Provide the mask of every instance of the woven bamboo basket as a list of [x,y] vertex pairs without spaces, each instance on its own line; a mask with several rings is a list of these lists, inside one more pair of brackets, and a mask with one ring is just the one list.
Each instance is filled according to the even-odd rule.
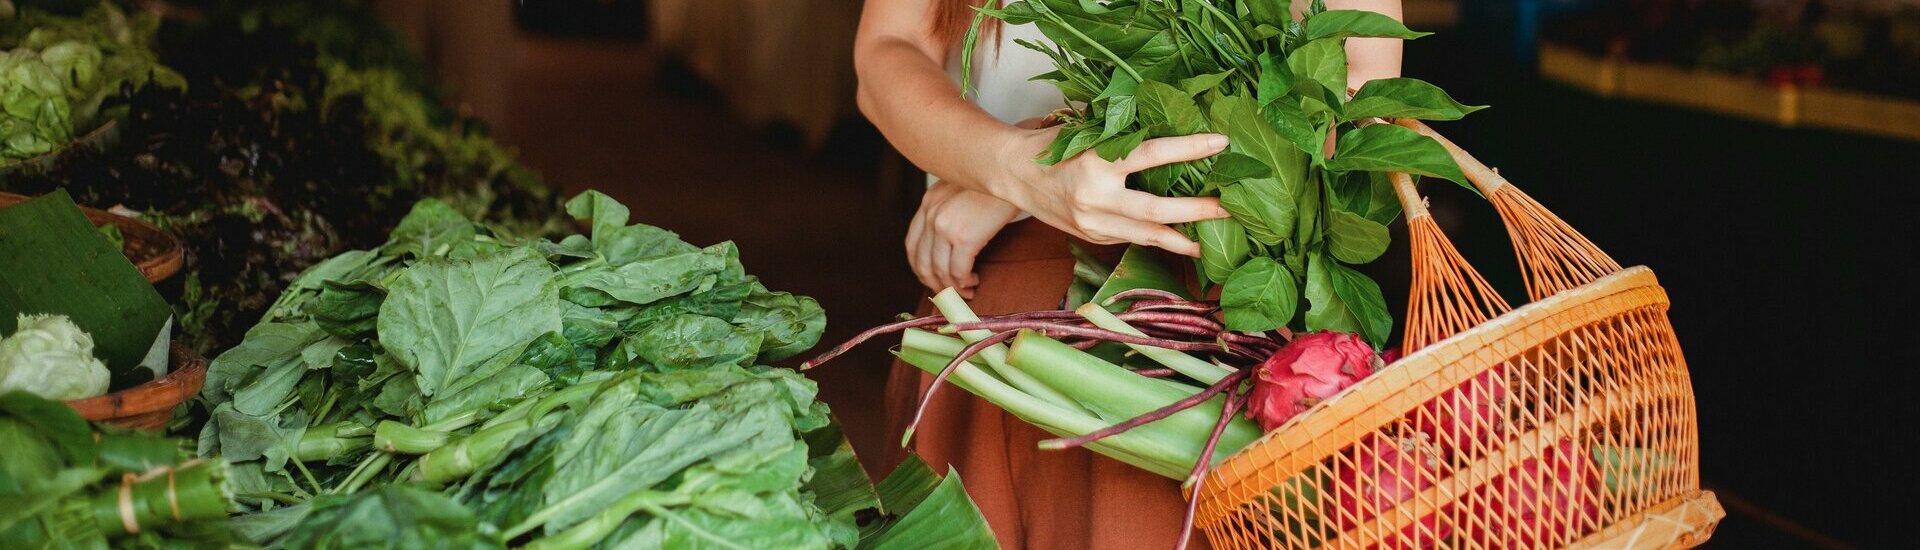
[[123,390],[89,398],[66,401],[67,405],[89,421],[130,428],[154,431],[163,430],[170,419],[175,407],[198,393],[203,386],[207,368],[207,359],[186,346],[174,341],[169,348],[170,369],[166,376]]
[[1196,521],[1215,548],[1666,548],[1695,546],[1707,539],[1724,513],[1711,493],[1700,489],[1695,404],[1683,355],[1667,317],[1668,296],[1645,267],[1624,268],[1496,173],[1415,120],[1398,122],[1445,144],[1467,175],[1499,210],[1513,240],[1533,303],[1511,309],[1461,257],[1435,225],[1409,176],[1393,177],[1407,214],[1414,272],[1403,359],[1306,412],[1223,462],[1200,491]]
[[[122,251],[149,282],[156,284],[174,275],[181,269],[184,259],[184,249],[182,243],[171,234],[143,221],[101,210],[84,206],[80,209],[97,227],[111,223],[117,226],[125,239]],[[0,210],[27,200],[27,196],[10,193],[0,192]]]

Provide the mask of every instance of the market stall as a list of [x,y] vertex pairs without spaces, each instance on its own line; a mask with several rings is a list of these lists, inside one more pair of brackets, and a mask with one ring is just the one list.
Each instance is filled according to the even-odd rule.
[[[1011,2],[980,17],[1035,27],[1055,43],[1050,81],[1068,101],[1057,136],[1035,162],[1126,158],[1149,139],[1219,132],[1230,144],[1217,156],[1146,170],[1129,184],[1160,197],[1214,197],[1231,216],[1178,226],[1200,247],[1192,261],[1131,246],[1112,263],[1080,253],[1065,308],[980,315],[951,287],[932,298],[936,313],[883,324],[833,348],[817,348],[829,313],[811,298],[769,288],[734,242],[690,243],[598,190],[561,197],[463,111],[450,109],[402,38],[361,5],[322,2],[0,5],[0,193],[0,290],[0,547],[989,548],[997,537],[956,470],[912,457],[878,481],[865,471],[806,371],[866,342],[887,341],[898,358],[934,377],[905,436],[911,442],[934,393],[961,391],[1054,435],[1041,450],[1083,449],[1182,484],[1186,508],[1179,546],[1203,536],[1216,548],[1683,547],[1704,543],[1723,514],[1712,492],[1701,490],[1693,397],[1685,360],[1665,315],[1669,300],[1650,269],[1625,266],[1423,121],[1456,121],[1481,110],[1418,78],[1386,78],[1348,87],[1346,40],[1426,36],[1381,13],[1247,2]],[[1488,200],[1512,238],[1527,302],[1496,292],[1454,248],[1427,210],[1420,184],[1466,186]],[[817,36],[758,7],[733,14],[771,33],[749,66],[808,72],[782,56]],[[1411,244],[1412,288],[1381,288],[1366,268],[1386,256],[1401,219]],[[818,111],[837,91],[738,99],[770,110]],[[710,7],[660,2],[656,22],[711,17]],[[1412,295],[1406,312],[1389,310],[1387,292]],[[666,42],[715,38],[661,31]],[[773,91],[762,74],[741,89]]]

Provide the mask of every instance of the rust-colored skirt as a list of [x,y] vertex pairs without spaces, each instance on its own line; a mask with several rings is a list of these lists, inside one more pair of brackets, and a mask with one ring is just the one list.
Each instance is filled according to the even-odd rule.
[[[947,385],[934,398],[915,433],[911,448],[938,471],[951,464],[960,474],[968,492],[981,509],[1005,549],[1140,548],[1171,548],[1178,535],[1185,504],[1177,482],[1084,450],[1042,451],[1035,444],[1053,436],[960,389]],[[982,253],[975,266],[981,282],[970,305],[980,315],[1059,308],[1071,281],[1074,261],[1069,250],[1070,236],[1031,218],[1006,227]],[[898,441],[933,376],[896,360],[887,389],[889,441]],[[1122,247],[1078,244],[1110,264],[1118,259]],[[927,314],[932,306],[923,302],[920,313]],[[1204,548],[1204,538],[1195,537],[1196,546]],[[904,450],[890,460],[897,464]]]

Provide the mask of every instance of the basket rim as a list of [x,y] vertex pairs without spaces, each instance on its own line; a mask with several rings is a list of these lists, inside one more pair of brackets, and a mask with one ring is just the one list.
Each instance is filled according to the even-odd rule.
[[[1529,347],[1549,340],[1554,334],[1529,329],[1563,315],[1611,315],[1649,306],[1666,307],[1669,303],[1651,268],[1635,265],[1587,284],[1517,308],[1487,322],[1434,343],[1395,362],[1405,368],[1392,369],[1347,388],[1244,447],[1214,468],[1214,478],[1204,485],[1204,493],[1188,497],[1201,499],[1196,525],[1207,527],[1267,490],[1243,481],[1282,464],[1284,471],[1298,471],[1320,462],[1325,456],[1303,457],[1307,453],[1251,452],[1272,447],[1274,451],[1306,448],[1316,437],[1336,427],[1357,422],[1379,426],[1401,417],[1427,399],[1409,399],[1403,411],[1385,410],[1379,402],[1348,397],[1351,393],[1380,392],[1384,386],[1410,387],[1473,355],[1492,353],[1492,348]],[[1439,386],[1453,387],[1477,375],[1479,371],[1453,373],[1459,379]]]
[[67,405],[90,421],[101,421],[167,410],[197,394],[203,386],[209,362],[196,351],[177,341],[169,344],[169,360],[172,368],[166,376],[129,388],[93,397],[66,401]]
[[[147,244],[155,251],[148,257],[136,258],[126,252],[133,247],[123,247],[122,254],[127,256],[148,282],[156,284],[169,278],[180,270],[184,262],[184,245],[178,237],[146,221],[87,206],[80,204],[80,209],[96,227],[108,223],[118,226],[126,239]],[[0,210],[35,197],[27,195],[0,191]]]

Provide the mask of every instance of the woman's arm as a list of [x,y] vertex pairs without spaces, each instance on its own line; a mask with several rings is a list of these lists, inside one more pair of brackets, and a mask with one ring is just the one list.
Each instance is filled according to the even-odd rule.
[[1126,159],[1112,163],[1093,155],[1080,155],[1049,167],[1032,161],[1050,142],[1059,129],[1026,130],[999,121],[963,98],[958,88],[943,69],[946,48],[927,33],[936,3],[930,0],[871,0],[866,3],[855,45],[855,65],[859,79],[858,100],[862,111],[904,156],[935,176],[996,197],[1071,235],[1096,243],[1139,243],[1197,257],[1198,245],[1166,225],[1228,216],[1215,198],[1167,198],[1125,188],[1125,175],[1156,166],[1205,158],[1223,150],[1226,145],[1224,136],[1206,134],[1149,140]]

